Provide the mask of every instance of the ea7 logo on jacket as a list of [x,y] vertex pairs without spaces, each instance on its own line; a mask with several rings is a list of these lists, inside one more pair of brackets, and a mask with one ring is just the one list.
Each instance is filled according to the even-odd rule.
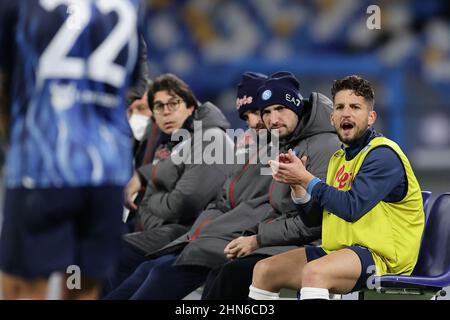
[[348,188],[346,189],[350,189],[351,187],[352,182],[353,178],[353,174],[351,172],[349,173],[345,172],[345,165],[341,165],[343,166],[337,171],[335,178],[335,181],[338,182],[338,189],[343,189],[347,186]]

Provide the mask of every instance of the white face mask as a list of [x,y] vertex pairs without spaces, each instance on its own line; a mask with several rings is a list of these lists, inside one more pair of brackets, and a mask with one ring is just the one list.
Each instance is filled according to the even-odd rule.
[[146,116],[138,114],[132,114],[128,121],[132,130],[134,136],[136,140],[141,141],[144,136],[145,132],[145,128],[146,129],[150,119],[148,116]]

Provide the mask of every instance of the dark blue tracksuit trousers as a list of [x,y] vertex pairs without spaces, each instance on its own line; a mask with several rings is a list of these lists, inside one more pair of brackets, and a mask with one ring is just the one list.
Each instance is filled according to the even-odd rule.
[[111,300],[124,300],[128,299],[135,300],[178,300],[183,298],[204,283],[210,269],[205,267],[195,266],[172,266],[177,257],[177,254],[168,254],[158,258],[146,261],[140,264],[133,274],[124,281],[114,290],[107,295],[104,299]]

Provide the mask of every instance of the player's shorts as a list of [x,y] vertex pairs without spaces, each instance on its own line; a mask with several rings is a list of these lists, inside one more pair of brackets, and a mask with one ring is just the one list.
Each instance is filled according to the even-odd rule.
[[[355,252],[358,256],[360,260],[361,264],[362,270],[361,274],[351,292],[358,291],[367,288],[367,281],[370,276],[374,274],[375,270],[375,263],[372,256],[371,252],[367,248],[360,246],[352,246],[345,248],[351,250]],[[315,260],[324,256],[327,254],[321,247],[317,246],[305,246],[306,256],[308,262]]]
[[80,268],[80,276],[101,281],[112,275],[118,263],[121,236],[123,228],[122,218],[123,204],[123,188],[116,186],[95,187],[34,189],[6,189],[3,225],[0,241],[0,269],[9,274],[29,279],[41,277],[47,277],[54,272],[67,272],[69,277],[73,274],[76,267],[67,268],[74,265]]

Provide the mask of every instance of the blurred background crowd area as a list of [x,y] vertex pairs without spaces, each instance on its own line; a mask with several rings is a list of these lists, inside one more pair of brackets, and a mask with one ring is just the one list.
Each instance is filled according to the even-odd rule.
[[[450,191],[450,3],[446,1],[392,0],[379,1],[345,0],[151,0],[146,11],[150,70],[151,77],[166,72],[175,73],[189,83],[200,101],[209,100],[215,102],[226,114],[235,128],[246,125],[237,117],[235,110],[236,86],[243,71],[255,71],[269,74],[276,71],[285,70],[293,72],[300,80],[304,97],[308,97],[310,92],[317,91],[330,95],[330,88],[333,80],[349,74],[359,74],[371,81],[376,89],[376,109],[379,116],[376,127],[380,131],[400,144],[410,158],[424,189],[438,191]],[[368,29],[366,22],[373,13],[366,10],[371,4],[380,7],[380,29]]]
[[[166,72],[175,73],[189,83],[200,101],[210,100],[220,107],[231,122],[233,128],[244,127],[245,123],[239,119],[235,110],[236,87],[243,72],[254,71],[268,74],[282,70],[292,71],[299,78],[305,99],[313,90],[330,95],[332,80],[351,74],[358,74],[370,80],[376,88],[376,109],[379,114],[376,129],[398,142],[410,158],[423,189],[438,192],[450,191],[450,2],[443,0],[258,0],[147,0],[146,33],[151,78]],[[377,5],[380,10],[380,29],[368,29],[367,22],[373,13],[366,10],[372,5]],[[0,158],[5,153],[0,150]]]

